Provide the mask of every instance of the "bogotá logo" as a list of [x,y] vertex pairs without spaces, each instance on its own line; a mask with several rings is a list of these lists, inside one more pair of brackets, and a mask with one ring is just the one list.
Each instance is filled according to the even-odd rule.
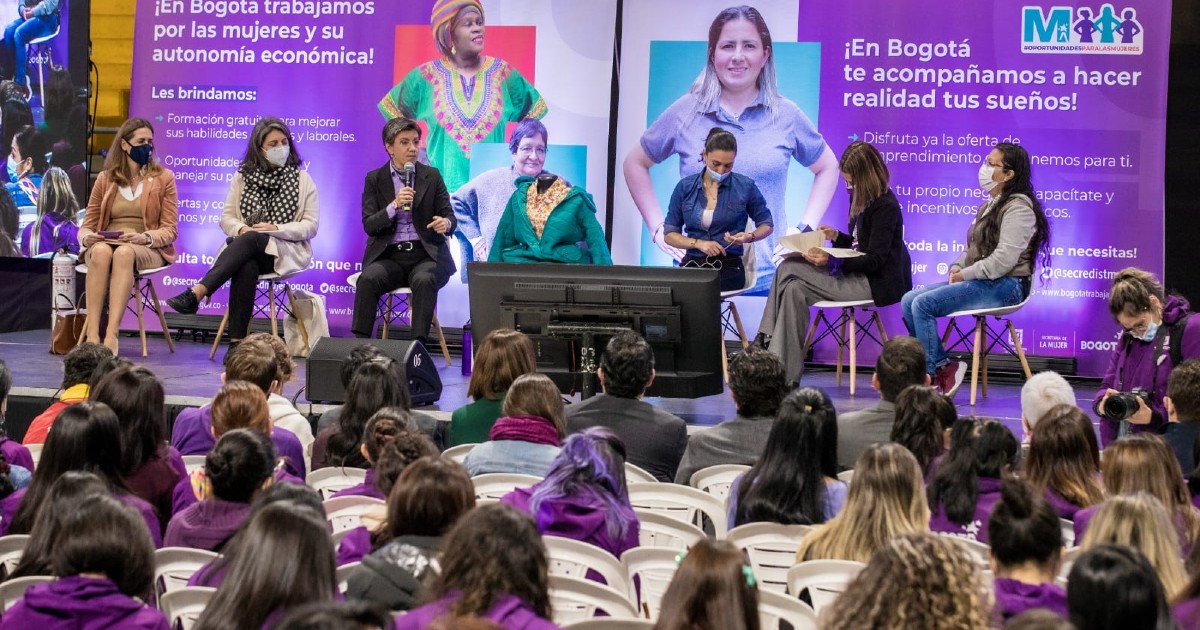
[[1085,7],[1054,6],[1048,9],[1038,6],[1026,6],[1022,8],[1022,53],[1060,54],[1112,54],[1135,55],[1142,54],[1144,33],[1134,8],[1115,9],[1111,3],[1105,3],[1097,10]]

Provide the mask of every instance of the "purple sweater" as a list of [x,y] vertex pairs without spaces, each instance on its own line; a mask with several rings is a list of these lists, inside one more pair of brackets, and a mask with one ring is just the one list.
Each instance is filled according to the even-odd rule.
[[250,510],[250,505],[246,503],[231,502],[213,498],[213,499],[196,503],[174,516],[168,525],[164,539],[164,545],[170,547],[186,547],[214,551],[218,551],[242,524]]
[[165,525],[173,514],[172,503],[172,492],[178,481],[187,477],[186,468],[177,450],[169,446],[160,450],[159,454],[143,464],[132,474],[124,478],[125,484],[133,494],[148,502],[155,510],[160,522]]
[[1172,616],[1182,630],[1194,630],[1200,628],[1200,599],[1190,599],[1176,604],[1172,609]]
[[1070,520],[1075,520],[1077,513],[1083,509],[1069,501],[1052,488],[1047,488],[1045,494],[1045,499],[1059,518]]
[[930,530],[935,533],[944,533],[988,544],[988,521],[995,505],[1000,499],[1000,480],[992,478],[978,478],[978,493],[974,517],[965,525],[960,525],[951,521],[946,515],[944,508],[941,504],[934,506],[930,522]]
[[5,436],[0,436],[0,453],[2,453],[9,464],[20,466],[25,468],[31,472],[34,472],[34,463],[29,449],[23,445]]
[[[502,596],[484,618],[497,624],[506,630],[560,630],[560,627],[547,620],[540,617],[521,600],[512,596]],[[454,599],[453,597],[446,597],[411,611],[395,619],[395,630],[423,630],[434,620],[447,614]]]
[[[114,496],[125,504],[136,508],[145,521],[156,549],[162,547],[162,531],[160,522],[153,507],[145,501],[133,495],[127,494],[115,494]],[[0,536],[6,535],[14,517],[19,509],[28,488],[23,488],[0,500]]]
[[372,468],[367,469],[364,482],[337,492],[332,495],[332,498],[347,496],[365,496],[386,501],[387,497],[375,487],[375,470]]
[[[212,433],[211,404],[202,407],[185,409],[178,414],[172,431],[171,444],[181,455],[207,455],[213,448],[216,440]],[[271,438],[280,457],[284,458],[289,473],[303,482],[306,476],[304,450],[299,439],[291,431],[277,426],[272,428]]]
[[1033,585],[1006,578],[996,578],[994,582],[995,612],[1004,621],[1027,610],[1039,608],[1045,608],[1065,618],[1067,614],[1066,591],[1055,583]]
[[531,495],[538,485],[528,488],[518,488],[501,498],[501,502],[508,504],[534,517],[540,532],[545,535],[559,536],[587,543],[603,549],[619,559],[626,550],[639,546],[640,525],[635,517],[628,525],[623,537],[612,537],[607,530],[605,516],[608,512],[608,507],[594,495],[579,495],[558,498],[552,501],[543,501],[537,514],[532,514],[530,507]]
[[341,541],[337,549],[336,560],[339,567],[355,562],[361,561],[365,556],[371,553],[371,533],[368,528],[360,526],[349,531]]
[[120,592],[111,580],[71,576],[50,583],[35,585],[5,613],[0,623],[0,629],[77,630],[104,630],[112,628],[127,630],[169,630],[169,624],[162,613],[139,601]]

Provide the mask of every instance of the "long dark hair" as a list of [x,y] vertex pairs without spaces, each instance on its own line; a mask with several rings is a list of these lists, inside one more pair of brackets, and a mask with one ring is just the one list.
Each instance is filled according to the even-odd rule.
[[743,476],[737,489],[739,499],[734,525],[762,521],[789,524],[817,524],[825,522],[826,494],[826,479],[837,476],[837,432],[836,413],[828,395],[816,388],[806,387],[789,394],[781,404],[763,453],[756,464]]
[[1001,488],[1001,498],[989,518],[989,541],[992,555],[1002,571],[1032,562],[1041,567],[1053,569],[1058,562],[1064,544],[1060,520],[1046,500],[1025,482],[1014,478],[1003,480]]
[[326,460],[331,465],[366,467],[370,466],[360,449],[366,424],[373,414],[384,407],[397,407],[408,410],[411,406],[403,364],[388,357],[381,357],[365,363],[356,370],[347,389],[345,403],[342,408],[336,429],[329,438]]
[[30,537],[18,564],[5,579],[51,574],[50,556],[54,549],[58,548],[63,529],[63,522],[72,511],[77,509],[85,497],[97,494],[108,494],[108,487],[100,477],[90,472],[68,471],[58,478],[52,485],[46,500],[46,509],[40,511],[30,531]]
[[1019,444],[1012,432],[999,421],[969,417],[958,420],[952,430],[950,449],[928,488],[928,500],[931,509],[935,510],[938,505],[942,506],[947,517],[953,523],[964,525],[973,520],[978,499],[980,478],[1002,479],[1011,475],[1019,449]]
[[990,255],[998,245],[1000,229],[999,210],[1003,208],[1015,194],[1027,197],[1033,209],[1035,218],[1035,230],[1026,250],[1030,256],[1032,264],[1048,267],[1050,263],[1050,227],[1032,183],[1029,153],[1022,147],[1011,143],[999,143],[995,147],[1003,156],[1002,165],[1003,169],[1014,174],[1012,179],[1004,183],[1002,191],[993,205],[994,210],[980,219],[980,250],[984,256]]
[[944,431],[952,426],[957,419],[957,412],[951,400],[932,387],[920,385],[910,385],[901,391],[895,400],[895,420],[890,437],[890,441],[900,444],[913,453],[921,467],[923,473],[927,474],[932,463],[944,450]]
[[63,520],[61,536],[50,557],[52,574],[61,578],[88,573],[100,573],[115,584],[122,593],[130,597],[144,597],[148,595],[154,577],[154,546],[149,528],[136,509],[107,494],[86,496],[76,509],[69,511]]
[[276,451],[273,443],[267,435],[251,429],[236,429],[223,433],[205,459],[205,475],[211,483],[214,497],[226,501],[248,503],[268,479],[272,478],[276,461]]
[[116,413],[121,425],[121,452],[120,467],[123,477],[132,475],[144,464],[161,455],[167,439],[166,432],[163,384],[149,369],[141,367],[124,367],[104,375],[90,395],[88,399],[108,405]]
[[8,534],[29,534],[32,527],[55,481],[66,472],[75,470],[95,473],[105,482],[109,490],[117,494],[128,494],[128,490],[122,479],[119,467],[121,449],[120,426],[116,415],[108,405],[100,402],[84,401],[65,408],[56,418],[52,431],[48,434],[37,469],[8,530]]
[[1155,570],[1144,556],[1136,549],[1119,545],[1100,545],[1083,552],[1073,565],[1068,577],[1067,596],[1069,619],[1076,628],[1091,630],[1127,630],[1133,628],[1153,630],[1173,630],[1177,627],[1171,617],[1163,587]]
[[287,139],[289,147],[289,156],[284,166],[296,168],[303,162],[293,136],[288,127],[282,120],[276,117],[264,117],[257,122],[250,133],[246,151],[238,171],[242,173],[258,172],[272,170],[277,168],[267,160],[261,148],[267,136],[272,131],[280,131]]
[[758,630],[760,623],[758,612],[759,595],[756,582],[748,576],[742,550],[727,541],[715,541],[703,539],[686,552],[663,598],[663,604],[655,630],[670,630],[709,628],[727,630]]

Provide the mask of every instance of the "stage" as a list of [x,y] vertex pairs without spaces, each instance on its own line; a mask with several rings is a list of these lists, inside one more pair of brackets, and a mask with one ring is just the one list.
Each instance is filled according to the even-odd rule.
[[[226,347],[220,348],[214,360],[208,360],[210,344],[194,342],[186,335],[175,343],[176,352],[170,353],[162,336],[148,336],[148,357],[140,357],[140,342],[136,334],[122,334],[120,347],[123,356],[155,373],[164,382],[169,422],[182,408],[203,405],[220,386],[221,362]],[[57,392],[62,378],[61,357],[48,353],[49,329],[0,334],[0,359],[5,361],[13,375],[14,384],[4,428],[11,437],[20,439],[32,418],[43,410]],[[992,377],[987,398],[981,396],[973,410],[969,405],[969,379],[956,398],[960,415],[986,416],[1001,419],[1020,436],[1020,381]],[[848,372],[844,375],[841,387],[835,384],[835,374],[831,366],[812,366],[806,371],[802,385],[823,388],[831,397],[839,414],[875,405],[878,397],[870,385],[871,375],[869,369],[858,373],[856,396],[850,396]],[[694,432],[735,416],[735,406],[727,390],[723,394],[694,399],[647,398],[650,403],[685,419]],[[451,411],[470,401],[467,395],[468,377],[461,373],[461,355],[452,354],[454,365],[447,367],[440,354],[432,353],[443,384],[442,396],[437,404],[416,408],[420,412],[448,422]],[[309,403],[302,390],[306,374],[306,360],[297,358],[295,379],[285,387],[284,395],[295,402],[298,408],[315,420],[328,406]],[[1073,380],[1079,402],[1086,410],[1098,383],[1094,380]]]

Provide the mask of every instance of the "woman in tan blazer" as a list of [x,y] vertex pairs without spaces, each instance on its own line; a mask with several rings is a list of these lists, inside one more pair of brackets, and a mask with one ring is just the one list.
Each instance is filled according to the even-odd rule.
[[[88,313],[99,314],[107,299],[110,316],[102,342],[117,354],[119,323],[131,294],[135,271],[163,266],[172,263],[177,257],[172,244],[177,236],[177,212],[178,200],[174,176],[153,157],[153,129],[149,121],[141,118],[132,118],[123,123],[117,133],[91,194],[78,238],[84,249],[83,256],[88,268],[86,291]],[[101,343],[100,317],[90,317],[86,331],[86,342]]]

